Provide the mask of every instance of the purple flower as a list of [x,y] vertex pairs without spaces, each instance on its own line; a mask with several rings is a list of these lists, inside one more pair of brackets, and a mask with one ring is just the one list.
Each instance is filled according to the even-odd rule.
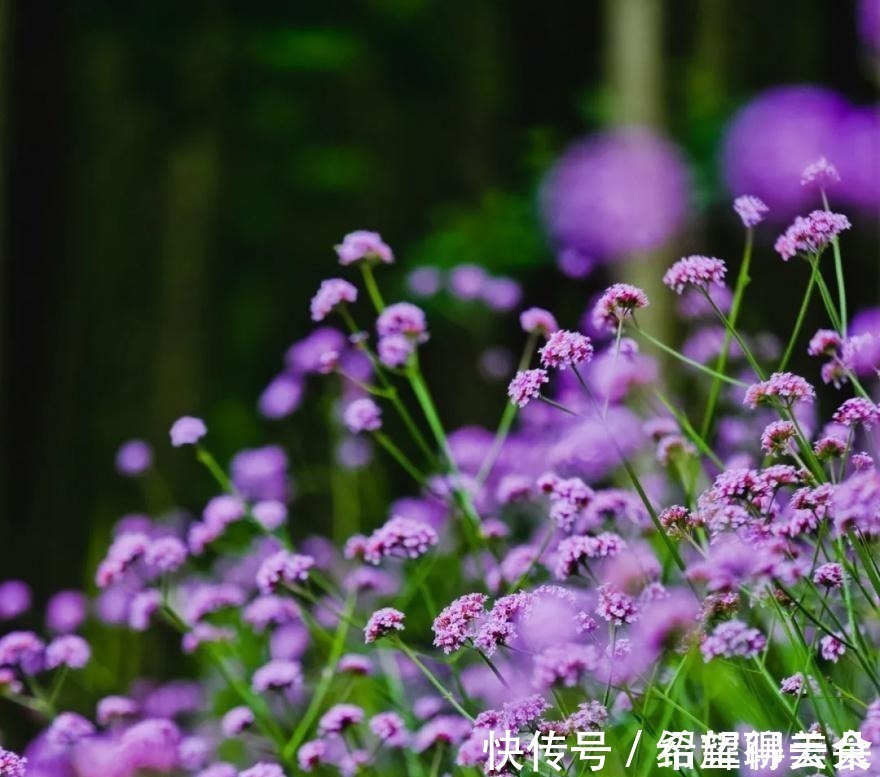
[[727,269],[725,264],[722,260],[712,257],[693,255],[681,259],[676,262],[668,269],[663,278],[663,283],[678,294],[682,294],[686,287],[694,286],[708,292],[709,287],[713,285],[723,285]]
[[835,663],[843,656],[846,651],[846,647],[844,643],[834,635],[826,635],[820,641],[820,653],[823,659]]
[[256,631],[263,632],[270,626],[280,626],[294,621],[299,618],[299,610],[295,602],[287,598],[274,595],[265,595],[257,598],[246,607],[242,614],[242,619]]
[[758,629],[752,628],[737,619],[720,623],[711,634],[705,637],[701,645],[701,651],[706,663],[717,657],[732,658],[738,656],[749,658],[757,656],[766,645],[766,639]]
[[815,398],[815,389],[803,378],[788,372],[778,373],[774,373],[765,381],[752,385],[747,389],[743,404],[754,409],[760,405],[770,404],[776,399],[785,406],[790,407],[799,402],[812,403]]
[[783,260],[787,261],[799,253],[817,255],[823,251],[827,245],[843,231],[851,228],[851,224],[848,218],[844,215],[822,210],[815,210],[806,217],[797,216],[786,232],[779,236],[773,248],[779,253]]
[[183,416],[175,421],[170,430],[171,443],[173,447],[178,447],[195,444],[207,433],[207,428],[203,420],[190,416]]
[[592,322],[598,331],[616,331],[626,317],[631,317],[636,310],[645,308],[649,305],[649,301],[644,291],[637,287],[624,283],[616,283],[609,287],[601,296],[594,307],[592,314]]
[[363,260],[390,264],[394,262],[394,257],[391,248],[383,242],[379,233],[362,230],[357,230],[345,235],[341,244],[334,247],[340,263],[345,266]]
[[270,500],[287,501],[291,494],[291,487],[287,473],[288,462],[287,456],[282,448],[276,445],[268,445],[258,448],[243,450],[233,457],[230,467],[233,484],[237,493],[243,498],[249,500]]
[[868,535],[880,535],[880,473],[875,468],[854,474],[835,488],[832,500],[832,513],[838,530],[842,533],[854,528]]
[[169,772],[178,766],[177,750],[181,737],[179,729],[170,719],[148,719],[135,724],[122,735],[120,743],[128,762],[134,770]]
[[137,593],[131,600],[128,610],[128,622],[130,627],[137,631],[144,631],[148,629],[152,617],[161,605],[161,594],[154,589],[147,589]]
[[327,755],[327,743],[323,740],[318,739],[306,742],[300,747],[297,753],[297,758],[299,766],[304,772],[311,772],[314,768],[324,763]]
[[257,669],[252,678],[252,687],[254,691],[261,693],[272,690],[286,690],[298,687],[302,684],[302,671],[301,666],[298,662],[290,660],[275,659]]
[[[58,747],[67,747],[77,744],[80,740],[92,736],[95,732],[95,727],[91,722],[77,713],[66,712],[60,714],[56,717],[47,731],[47,740],[52,744]],[[1,770],[0,774],[5,774]]]
[[415,269],[408,274],[407,279],[407,285],[410,291],[415,295],[423,297],[431,297],[439,292],[441,285],[441,273],[436,267],[428,266],[424,266]]
[[285,777],[283,769],[278,765],[274,763],[260,762],[250,768],[239,773],[239,777]]
[[17,755],[0,747],[0,773],[5,777],[26,777],[28,759]]
[[345,348],[346,338],[340,331],[331,327],[319,327],[306,337],[289,348],[285,355],[285,364],[289,372],[296,376],[313,373],[321,371],[327,353],[339,353]]
[[126,476],[136,476],[142,474],[149,469],[152,464],[153,455],[151,446],[144,441],[135,439],[128,441],[121,445],[117,452],[115,463],[117,472]]
[[218,762],[208,766],[204,769],[198,772],[194,777],[237,777],[239,771],[232,764],[224,762]]
[[552,313],[542,308],[536,307],[532,307],[523,311],[520,315],[520,325],[525,332],[531,334],[537,334],[547,337],[559,328],[556,320]]
[[11,580],[0,584],[0,620],[10,620],[18,617],[28,611],[31,605],[31,590],[23,581]]
[[770,423],[763,431],[761,437],[761,448],[764,453],[776,455],[785,455],[792,451],[792,441],[796,435],[796,429],[793,423],[788,421],[776,421]]
[[443,648],[444,653],[448,654],[461,648],[465,643],[467,639],[473,636],[472,626],[475,620],[482,617],[485,613],[485,605],[487,598],[484,594],[476,593],[470,593],[458,598],[440,612],[434,621],[432,627],[435,636],[434,645]]
[[554,571],[557,579],[564,579],[576,574],[581,564],[585,564],[591,559],[611,557],[615,556],[627,547],[625,541],[617,535],[609,532],[605,532],[595,537],[591,536],[575,536],[566,538],[559,543]]
[[618,625],[633,623],[639,618],[639,607],[633,598],[621,591],[615,589],[609,585],[603,585],[598,588],[599,598],[596,613],[611,624]]
[[749,195],[743,195],[738,197],[734,200],[733,207],[734,211],[738,214],[743,224],[747,228],[753,228],[762,222],[769,209],[765,203],[757,197]]
[[391,747],[402,747],[407,743],[409,736],[404,721],[397,713],[391,711],[377,714],[370,721],[369,726],[372,733],[385,745]]
[[871,429],[874,424],[880,423],[880,406],[868,399],[860,397],[845,400],[832,416],[834,422],[850,428],[861,423],[866,429]]
[[164,573],[176,571],[185,563],[187,556],[187,549],[183,542],[172,536],[157,538],[148,546],[144,554],[144,562],[148,569],[155,572]]
[[612,260],[634,252],[658,247],[668,239],[683,221],[689,200],[690,176],[679,150],[662,138],[643,128],[627,128],[615,130],[579,141],[566,150],[547,175],[541,187],[541,212],[550,235],[556,244],[604,260]]
[[293,413],[300,405],[304,391],[303,383],[301,378],[283,373],[273,379],[260,395],[257,405],[260,414],[271,420],[278,420],[286,417]]
[[254,724],[255,719],[254,714],[248,706],[237,706],[225,713],[221,721],[221,728],[224,734],[228,738],[232,738],[237,736]]
[[331,278],[322,281],[318,290],[312,299],[310,308],[312,321],[319,322],[323,320],[340,305],[344,303],[356,303],[358,296],[358,292],[355,286],[343,279]]
[[518,372],[509,384],[507,393],[512,403],[521,408],[526,406],[533,399],[540,397],[541,387],[549,382],[547,371],[543,369],[532,369]]
[[430,526],[422,521],[394,515],[383,526],[376,529],[366,541],[363,551],[364,560],[373,564],[379,564],[383,558],[398,557],[413,559],[419,558],[438,542],[437,532]]
[[146,534],[140,532],[120,534],[112,543],[104,560],[100,564],[96,573],[96,582],[99,587],[104,588],[120,580],[129,567],[144,555],[151,542]]
[[556,330],[550,334],[545,345],[540,348],[539,352],[542,365],[546,368],[556,368],[563,371],[568,367],[574,367],[583,363],[587,363],[592,359],[594,350],[590,338],[580,333],[566,330]]
[[121,696],[106,696],[97,703],[96,718],[97,722],[102,726],[107,726],[113,721],[127,717],[132,717],[139,713],[139,705],[133,700],[129,698]]
[[558,252],[556,258],[556,264],[562,274],[569,278],[580,279],[588,277],[595,267],[596,263],[595,259],[587,254],[574,248],[568,247],[563,247]]
[[486,271],[480,266],[468,264],[462,264],[455,267],[449,275],[449,286],[452,293],[461,300],[474,300],[479,298],[488,279]]
[[827,588],[839,588],[843,583],[843,572],[842,568],[838,563],[832,562],[828,562],[817,567],[813,575],[813,580],[817,585],[821,585]]
[[418,339],[425,335],[427,330],[426,320],[424,311],[415,305],[405,302],[390,305],[380,314],[376,322],[376,330],[380,337],[385,337],[393,335],[403,335],[413,338]]
[[338,672],[346,673],[358,676],[367,676],[372,674],[373,665],[370,659],[364,655],[351,653],[342,656],[337,665]]
[[0,667],[18,667],[27,674],[35,674],[43,668],[44,654],[44,644],[37,635],[29,631],[12,631],[0,638]]
[[277,500],[264,500],[258,502],[253,505],[251,511],[254,518],[263,528],[269,531],[273,531],[281,527],[287,519],[288,513],[286,505],[282,502]]
[[188,655],[196,652],[202,645],[232,642],[236,637],[236,633],[231,627],[219,627],[208,623],[200,622],[184,635],[181,643],[183,652]]
[[343,414],[343,421],[346,427],[351,433],[356,434],[366,431],[375,431],[381,428],[382,424],[381,417],[381,409],[371,398],[359,398],[348,404]]
[[388,367],[393,368],[401,367],[405,365],[415,350],[415,344],[413,340],[405,335],[401,334],[394,334],[380,338],[377,345],[377,353],[382,364]]
[[79,591],[68,590],[58,592],[49,601],[46,608],[46,624],[49,630],[56,633],[67,633],[75,631],[85,621],[87,614],[87,600],[84,594]]
[[63,635],[50,642],[45,651],[45,669],[50,670],[63,666],[73,669],[80,669],[86,666],[91,656],[91,651],[87,642],[82,638],[76,635]]
[[836,167],[823,156],[807,165],[804,169],[801,175],[801,186],[824,190],[840,182],[840,176]]
[[364,640],[366,644],[372,643],[385,636],[404,630],[404,626],[405,614],[393,608],[387,607],[375,611],[370,617],[364,629]]
[[315,560],[312,556],[292,553],[283,550],[275,553],[264,560],[256,574],[256,584],[262,594],[272,594],[282,585],[299,583],[307,580],[309,571],[315,564]]
[[320,719],[318,725],[319,734],[323,736],[330,734],[340,734],[348,728],[354,725],[360,724],[364,719],[364,712],[362,708],[352,704],[337,704],[329,709]]
[[472,726],[468,720],[456,715],[439,715],[430,721],[416,733],[412,747],[415,752],[420,753],[425,751],[437,744],[456,745],[463,741],[471,731]]
[[483,301],[493,310],[503,312],[511,310],[516,307],[522,296],[521,285],[511,278],[504,277],[488,278],[482,288],[481,294]]
[[200,621],[206,616],[224,609],[238,607],[245,602],[245,594],[241,587],[232,583],[201,583],[189,590],[183,608],[184,619],[190,624],[194,624]]
[[540,688],[549,688],[560,683],[566,687],[573,687],[579,683],[584,673],[595,671],[599,665],[599,657],[596,648],[591,645],[560,644],[551,646],[547,648],[535,657],[533,668],[533,684]]

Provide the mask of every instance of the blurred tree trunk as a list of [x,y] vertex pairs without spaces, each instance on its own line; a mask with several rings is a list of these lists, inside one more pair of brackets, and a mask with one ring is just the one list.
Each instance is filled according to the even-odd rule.
[[[662,130],[664,97],[663,16],[663,0],[605,0],[605,58],[606,80],[610,91],[612,123],[616,125],[641,125]],[[652,304],[641,318],[659,338],[666,340],[672,327],[670,297],[661,280],[668,254],[664,249],[634,255],[618,266],[619,279],[641,287],[647,292]]]

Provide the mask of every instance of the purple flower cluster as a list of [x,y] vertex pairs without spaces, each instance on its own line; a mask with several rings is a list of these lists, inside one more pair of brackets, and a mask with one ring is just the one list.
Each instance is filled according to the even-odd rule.
[[798,254],[813,255],[818,255],[842,232],[851,228],[851,224],[847,216],[823,210],[815,210],[805,217],[798,216],[785,232],[777,240],[774,247],[783,260],[787,261]]
[[727,270],[726,265],[721,259],[696,255],[683,258],[674,263],[667,271],[663,278],[663,283],[677,294],[681,295],[687,287],[692,286],[708,292],[709,287],[713,285],[723,285]]

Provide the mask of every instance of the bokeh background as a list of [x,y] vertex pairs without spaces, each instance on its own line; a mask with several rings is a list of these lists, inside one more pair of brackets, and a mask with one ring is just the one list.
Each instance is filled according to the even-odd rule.
[[[524,302],[552,307],[565,325],[574,326],[595,292],[618,276],[646,283],[678,255],[701,251],[738,263],[743,233],[730,209],[732,193],[722,160],[729,126],[740,111],[776,85],[820,85],[864,112],[861,144],[847,164],[879,182],[876,111],[880,48],[876,17],[851,0],[353,0],[236,2],[79,0],[3,0],[0,4],[0,153],[5,174],[0,202],[0,412],[0,542],[5,576],[29,579],[40,598],[59,588],[86,586],[111,524],[123,513],[180,502],[196,507],[212,488],[193,461],[166,445],[169,422],[186,412],[207,418],[216,455],[225,462],[237,447],[281,438],[292,452],[293,468],[333,464],[332,445],[309,412],[272,422],[256,413],[257,398],[281,367],[284,350],[311,330],[307,304],[320,279],[336,272],[332,246],[351,228],[377,229],[396,250],[399,264],[383,276],[391,298],[402,295],[408,271],[423,265],[477,264],[522,283]],[[566,146],[584,136],[632,123],[647,127],[676,147],[688,174],[685,216],[654,251],[621,254],[583,278],[563,278],[555,265],[560,248],[539,215],[540,183]],[[494,422],[503,403],[503,380],[493,383],[478,366],[488,346],[520,347],[515,316],[441,294],[427,303],[433,334],[427,368],[448,426]],[[752,330],[789,328],[806,279],[804,269],[782,264],[770,245],[785,223],[768,227],[759,239]],[[844,207],[858,228],[843,241],[853,309],[877,304],[880,294],[878,201],[869,194]],[[155,444],[158,475],[145,484],[120,478],[114,472],[115,450],[129,436]],[[295,525],[320,532],[326,517],[319,495],[296,508]],[[625,167],[613,173],[625,202],[651,182]],[[757,134],[746,144],[758,152],[756,176],[780,154]],[[618,236],[638,227],[637,219],[604,226]],[[504,350],[490,352],[489,362],[505,371]],[[655,323],[676,337],[659,304]]]

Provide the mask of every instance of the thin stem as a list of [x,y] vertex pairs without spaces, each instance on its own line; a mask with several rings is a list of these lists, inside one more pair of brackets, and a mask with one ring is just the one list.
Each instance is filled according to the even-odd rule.
[[658,348],[679,360],[700,371],[718,379],[728,384],[743,388],[747,387],[748,384],[720,373],[683,355],[674,349],[658,340],[637,325],[635,327],[637,332],[649,342]]
[[359,263],[365,286],[372,303],[378,314],[382,313],[386,307],[374,275],[372,265],[367,261],[363,261]]
[[744,340],[717,305],[711,297],[708,292],[704,290],[704,293],[710,305],[725,327],[728,334],[732,335],[739,345],[743,353],[753,370],[760,380],[764,380],[765,374],[757,360]]
[[473,716],[464,709],[454,696],[437,678],[425,665],[411,648],[398,637],[392,641],[420,671],[435,688],[450,704],[457,712],[472,722],[474,721]]
[[424,487],[426,483],[425,475],[418,470],[418,469],[387,435],[381,431],[377,430],[372,433],[374,438],[420,486]]
[[229,477],[208,449],[197,443],[196,448],[196,454],[198,461],[204,465],[225,491],[230,492],[234,492],[234,487]]
[[795,345],[799,337],[812,296],[816,282],[816,272],[811,272],[807,287],[790,337],[782,358],[778,366],[776,371],[784,372],[793,354]]
[[[842,260],[838,236],[832,237],[832,246],[835,263],[835,267],[836,281],[838,289],[838,297],[841,329],[840,333],[845,339],[847,336],[847,325],[848,319],[846,295]],[[823,188],[821,192],[822,201],[826,211],[830,211],[827,195]]]

